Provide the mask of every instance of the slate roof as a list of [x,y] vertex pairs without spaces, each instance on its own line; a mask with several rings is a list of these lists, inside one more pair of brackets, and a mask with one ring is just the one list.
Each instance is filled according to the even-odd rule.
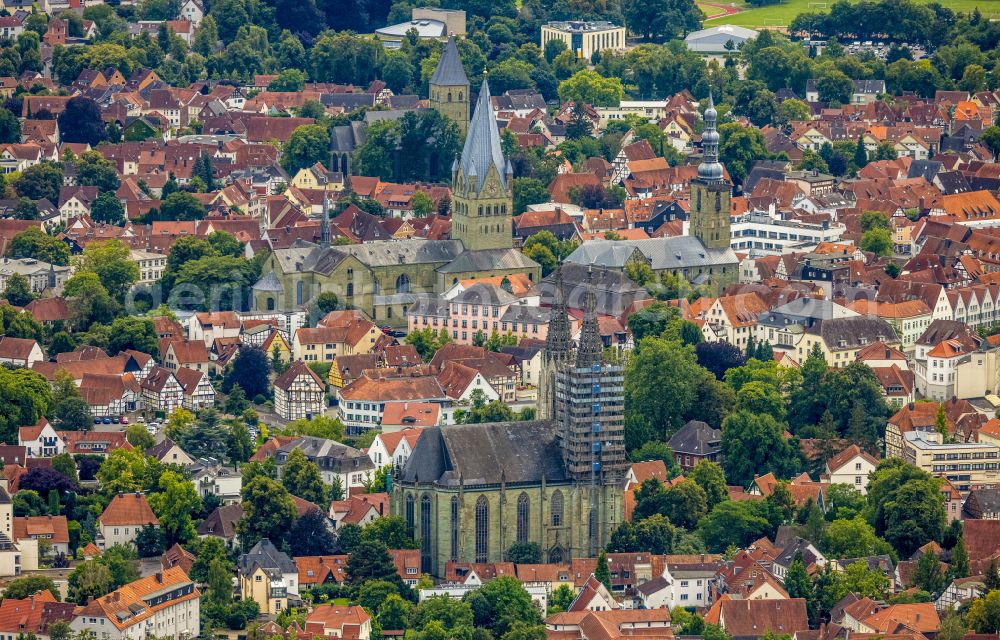
[[437,269],[440,273],[462,273],[476,271],[488,271],[502,269],[526,269],[538,266],[536,262],[515,249],[485,249],[464,251],[453,260]]
[[201,523],[197,526],[197,533],[201,536],[205,536],[209,535],[226,539],[232,539],[236,534],[236,524],[243,515],[245,510],[238,504],[232,504],[218,507]]
[[643,240],[607,241],[592,241],[581,244],[565,261],[569,263],[586,264],[619,269],[623,268],[635,251],[639,251],[649,260],[654,271],[669,270],[703,266],[734,265],[740,262],[732,248],[720,249],[708,249],[698,238],[691,236],[677,236]]
[[816,333],[821,336],[829,348],[847,348],[852,349],[860,347],[872,342],[890,340],[897,341],[895,331],[889,323],[882,319],[859,316],[859,317],[839,318],[818,321],[818,327],[814,327]]
[[668,444],[673,451],[679,453],[707,456],[717,453],[721,450],[721,430],[713,428],[705,422],[695,420],[691,420],[678,430],[669,440]]
[[970,500],[974,500],[978,505],[981,512],[985,514],[1000,513],[1000,489],[985,487],[980,487],[972,490],[967,500],[966,505]]
[[468,87],[470,83],[463,67],[454,37],[449,37],[438,64],[430,80],[430,84],[434,85],[455,86],[463,85]]
[[267,538],[263,538],[247,553],[239,557],[238,568],[242,575],[250,575],[259,567],[269,574],[274,573],[284,574],[289,573],[297,573],[296,565],[288,555],[282,552]]
[[497,171],[502,186],[506,189],[509,166],[503,155],[499,130],[491,104],[488,82],[484,77],[473,117],[470,124],[461,156],[460,164],[465,177],[470,180],[475,178],[477,192],[482,188],[491,166]]
[[543,476],[548,483],[566,482],[567,476],[561,456],[547,454],[558,449],[558,425],[553,421],[531,421],[457,425],[426,428],[407,462],[402,475],[402,482],[432,482],[444,486],[498,484],[502,481],[511,484],[541,482]]
[[254,291],[273,292],[283,292],[284,289],[273,271],[269,271],[266,275],[260,278],[252,287]]

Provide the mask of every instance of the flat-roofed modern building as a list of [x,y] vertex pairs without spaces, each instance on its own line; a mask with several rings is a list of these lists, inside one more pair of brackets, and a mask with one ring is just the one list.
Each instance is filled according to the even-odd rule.
[[942,442],[941,435],[936,432],[912,431],[904,434],[904,444],[903,457],[906,461],[937,477],[946,479],[961,492],[966,493],[973,487],[986,485],[995,486],[1000,479],[998,464],[1000,460],[1000,447],[992,443],[974,442],[952,443]]
[[590,60],[594,52],[609,50],[624,50],[626,42],[626,28],[606,21],[589,22],[585,21],[552,21],[541,27],[541,45],[543,49],[548,42],[555,39],[562,40],[567,46],[578,58]]

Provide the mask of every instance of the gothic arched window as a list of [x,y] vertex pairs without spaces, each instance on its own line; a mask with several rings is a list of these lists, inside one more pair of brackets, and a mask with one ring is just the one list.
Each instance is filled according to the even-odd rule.
[[450,558],[454,561],[458,559],[459,527],[459,502],[457,496],[452,496],[450,503]]
[[557,490],[552,496],[551,501],[551,522],[552,526],[561,526],[563,519],[563,512],[564,508],[563,503],[563,496],[561,492]]
[[421,572],[426,573],[431,573],[431,500],[429,495],[426,494],[421,497],[420,514],[420,539],[421,561]]
[[396,281],[396,293],[410,293],[410,282],[408,277],[405,273],[399,275]]
[[408,531],[412,533],[414,526],[414,498],[412,494],[407,494],[405,501],[405,518]]
[[527,494],[522,492],[519,497],[517,503],[517,515],[516,542],[527,542],[529,537],[530,515],[530,502]]
[[488,502],[485,496],[480,496],[476,503],[475,512],[475,561],[480,563],[488,561],[489,549],[489,507]]

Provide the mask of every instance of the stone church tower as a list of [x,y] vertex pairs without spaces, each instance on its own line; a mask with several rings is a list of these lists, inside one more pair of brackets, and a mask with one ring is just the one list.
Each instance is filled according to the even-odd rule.
[[555,278],[550,315],[550,323],[543,352],[538,385],[537,416],[541,421],[554,418],[555,399],[554,394],[556,372],[568,361],[571,348],[570,327],[566,308],[562,266],[555,270]]
[[722,165],[718,159],[719,135],[716,129],[717,113],[711,96],[704,117],[705,128],[702,137],[703,160],[698,168],[698,177],[691,181],[690,217],[690,234],[700,239],[707,249],[726,249],[730,247],[731,238],[730,209],[731,186],[725,178]]
[[470,113],[470,98],[469,94],[470,84],[463,67],[455,41],[452,36],[448,41],[433,75],[429,82],[429,105],[457,124],[462,135],[466,135],[468,129]]
[[461,156],[453,165],[452,189],[453,193],[451,238],[462,240],[465,250],[512,249],[512,168],[502,151],[500,135],[491,103],[488,83],[485,78],[480,90],[474,115],[470,124]]

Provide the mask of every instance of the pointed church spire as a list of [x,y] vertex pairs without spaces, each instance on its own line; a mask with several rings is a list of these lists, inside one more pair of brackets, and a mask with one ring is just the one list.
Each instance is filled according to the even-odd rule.
[[429,83],[434,85],[451,86],[470,85],[469,81],[464,69],[454,37],[448,39],[438,64]]
[[600,335],[600,330],[596,310],[596,297],[592,284],[593,273],[592,268],[588,268],[588,273],[586,286],[587,290],[584,295],[584,316],[577,353],[576,365],[578,368],[591,367],[596,364],[601,364],[604,345]]
[[545,345],[544,356],[551,359],[562,359],[570,350],[570,328],[565,298],[563,275],[563,265],[559,265],[555,271],[550,316],[550,321]]
[[460,167],[468,179],[476,178],[475,191],[478,192],[482,188],[491,167],[495,168],[504,189],[509,188],[507,170],[509,165],[503,154],[498,126],[492,107],[488,81],[484,78],[479,94],[474,114],[467,134],[460,161]]

